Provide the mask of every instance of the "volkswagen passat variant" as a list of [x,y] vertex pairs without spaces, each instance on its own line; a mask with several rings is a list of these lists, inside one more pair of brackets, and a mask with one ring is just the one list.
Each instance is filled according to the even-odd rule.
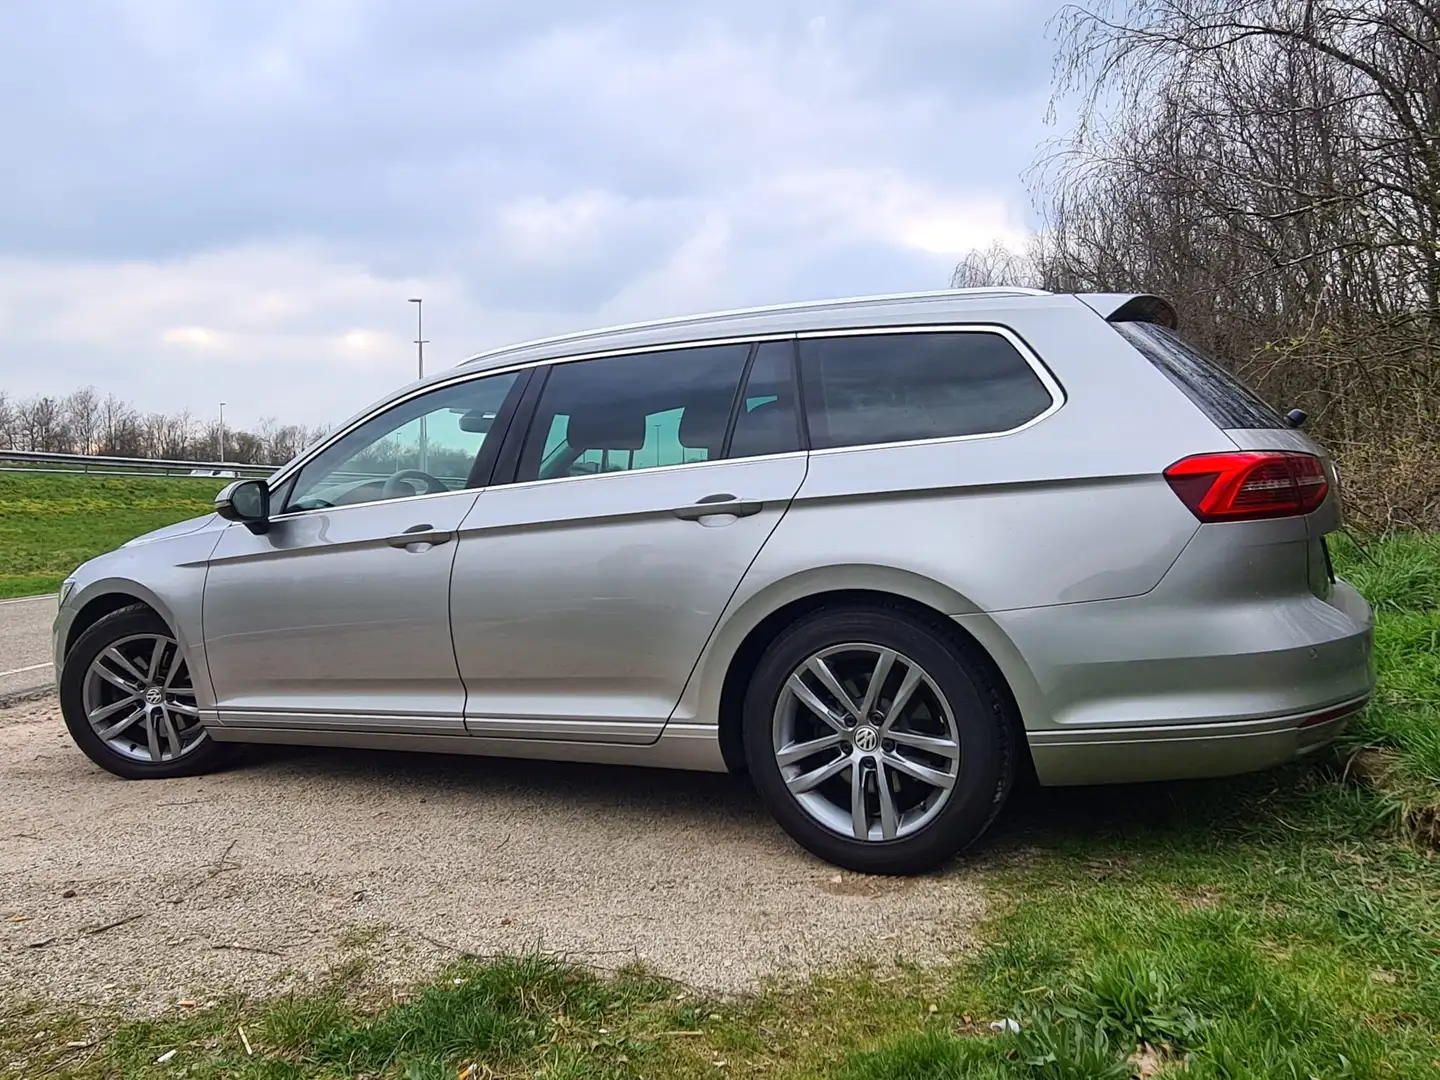
[[1175,333],[1175,312],[1158,297],[987,289],[794,305],[630,326],[499,349],[396,392],[264,480],[237,480],[217,496],[215,514],[155,531],[84,565],[64,583],[54,633],[63,717],[91,760],[125,778],[163,778],[214,770],[240,742],[349,746],[747,772],[780,825],[811,853],[865,872],[915,873],[971,844],[995,817],[1022,767],[1049,785],[1214,776],[1270,767],[1326,743],[1372,692],[1370,609],[1331,569],[1325,535],[1340,526],[1336,473],[1322,449]]

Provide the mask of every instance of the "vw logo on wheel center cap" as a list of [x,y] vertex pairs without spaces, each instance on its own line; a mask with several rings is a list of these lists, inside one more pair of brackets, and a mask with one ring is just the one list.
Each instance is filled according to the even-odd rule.
[[163,692],[161,688],[157,687],[152,687],[146,690],[144,697],[146,704],[151,705],[160,705],[163,701]]
[[856,729],[853,738],[854,745],[859,750],[867,753],[875,750],[879,742],[878,732],[873,727],[861,726]]

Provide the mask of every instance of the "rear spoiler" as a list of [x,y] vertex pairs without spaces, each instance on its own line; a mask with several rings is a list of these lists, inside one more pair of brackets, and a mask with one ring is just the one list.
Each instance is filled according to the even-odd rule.
[[1176,311],[1169,302],[1158,296],[1147,294],[1117,293],[1082,293],[1075,296],[1109,322],[1149,322],[1158,324],[1173,330],[1179,326]]

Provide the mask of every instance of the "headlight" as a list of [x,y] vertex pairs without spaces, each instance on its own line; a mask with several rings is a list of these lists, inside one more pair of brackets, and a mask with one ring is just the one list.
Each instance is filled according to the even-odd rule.
[[75,585],[75,581],[71,579],[67,579],[62,582],[59,592],[57,607],[63,607],[68,597],[72,591]]

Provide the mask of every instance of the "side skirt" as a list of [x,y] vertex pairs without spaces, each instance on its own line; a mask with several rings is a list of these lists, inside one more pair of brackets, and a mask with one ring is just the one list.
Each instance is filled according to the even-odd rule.
[[717,727],[711,725],[670,723],[655,742],[644,745],[575,742],[551,739],[492,738],[462,735],[402,734],[368,731],[321,729],[206,726],[211,738],[218,742],[318,746],[581,762],[712,772],[727,772],[720,749]]

